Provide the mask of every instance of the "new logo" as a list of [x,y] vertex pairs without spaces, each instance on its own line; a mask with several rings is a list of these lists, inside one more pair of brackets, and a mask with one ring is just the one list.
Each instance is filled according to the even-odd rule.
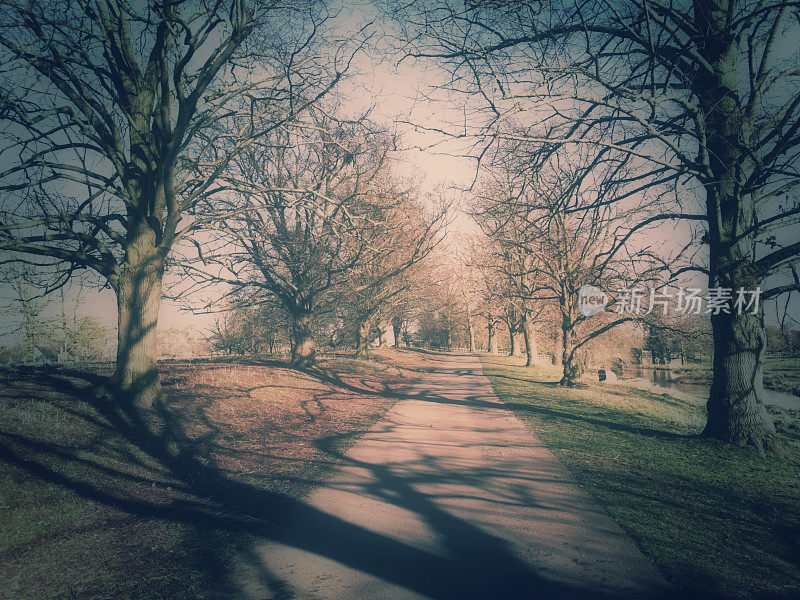
[[592,285],[583,285],[578,292],[578,306],[579,310],[584,316],[589,317],[603,311],[608,303],[608,298],[604,291]]

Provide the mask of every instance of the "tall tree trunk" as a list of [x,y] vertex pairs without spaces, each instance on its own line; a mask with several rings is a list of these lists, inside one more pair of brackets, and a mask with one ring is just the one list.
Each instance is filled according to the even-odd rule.
[[[729,288],[735,293],[740,289],[752,291],[759,287],[761,276],[753,266],[754,239],[746,233],[753,223],[753,197],[742,187],[755,168],[750,150],[753,146],[752,126],[738,98],[740,71],[747,66],[747,56],[741,54],[737,41],[728,34],[729,21],[738,4],[727,0],[695,0],[695,21],[699,33],[698,48],[709,67],[700,71],[693,81],[693,90],[698,97],[705,126],[708,172],[704,182],[709,229],[710,271],[709,288]],[[773,424],[763,404],[763,358],[766,339],[762,307],[754,314],[744,311],[740,314],[729,304],[729,313],[711,314],[714,348],[712,385],[707,405],[708,419],[703,434],[741,445],[752,445],[760,450],[780,447]]]
[[469,352],[475,352],[475,334],[471,316],[468,313],[467,317],[468,339],[469,348]]
[[161,392],[157,367],[158,348],[157,343],[157,322],[162,293],[162,284],[164,265],[147,242],[139,242],[128,247],[129,260],[122,268],[115,286],[118,314],[118,339],[116,365],[113,381],[115,387],[123,393],[133,406],[142,409],[150,408]]
[[741,446],[751,444],[760,450],[772,449],[778,445],[773,423],[762,401],[763,383],[763,356],[766,343],[763,324],[763,311],[756,314],[721,314],[712,317],[714,347],[712,387],[707,405],[708,417],[704,435],[722,439]]
[[397,348],[400,346],[400,341],[402,333],[402,329],[403,321],[401,318],[394,316],[391,323],[392,325],[394,337],[394,347]]
[[315,340],[311,331],[312,314],[310,310],[303,308],[297,308],[292,312],[293,326],[292,356],[291,360],[293,364],[301,366],[311,366],[315,361],[316,353]]
[[388,340],[389,336],[389,321],[381,321],[378,323],[379,343],[379,347],[384,348],[390,347],[389,346]]
[[369,335],[371,326],[369,319],[362,319],[358,324],[356,350],[356,356],[360,358],[367,358],[369,351]]
[[525,346],[527,356],[526,361],[526,366],[531,366],[538,363],[538,351],[533,324],[526,315],[523,319],[523,323],[522,323]]
[[562,361],[563,351],[562,340],[563,334],[560,327],[555,331],[554,348],[552,362],[553,366],[562,366]]
[[562,378],[559,385],[570,387],[574,386],[582,374],[583,370],[581,362],[576,355],[578,353],[574,350],[575,344],[575,333],[572,328],[571,321],[571,315],[565,314],[562,320],[562,329],[561,333],[562,351],[561,355],[562,371]]
[[488,320],[487,326],[488,332],[488,350],[490,353],[495,355],[498,354],[497,328],[497,324],[494,319],[491,315]]
[[[763,360],[766,344],[763,305],[754,312],[744,310],[740,313],[734,306],[728,305],[729,311],[711,315],[713,339],[713,378],[707,406],[707,421],[703,434],[741,446],[752,445],[760,451],[778,449],[781,445],[775,432],[773,421],[763,404]],[[738,243],[715,243],[712,235],[711,254],[712,278],[709,286],[754,291],[758,286],[758,278],[748,271],[750,263]],[[730,235],[721,235],[723,239],[731,240]]]
[[518,356],[521,354],[521,350],[519,346],[519,337],[516,330],[509,328],[510,344],[510,356]]

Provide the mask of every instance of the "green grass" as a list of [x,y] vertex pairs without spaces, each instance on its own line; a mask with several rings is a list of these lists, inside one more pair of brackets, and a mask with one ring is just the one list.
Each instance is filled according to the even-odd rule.
[[800,594],[800,451],[795,438],[786,437],[787,449],[784,457],[760,457],[757,452],[698,437],[704,418],[704,408],[672,397],[618,385],[592,384],[576,389],[563,389],[554,384],[559,374],[550,367],[521,368],[515,359],[485,355],[480,358],[498,396],[524,419],[583,485],[633,537],[645,554],[651,557],[669,580],[688,592],[698,593],[702,597],[739,598],[797,598]]
[[400,352],[387,352],[383,363],[340,358],[322,362],[320,372],[302,372],[271,361],[176,363],[162,366],[165,416],[148,415],[146,425],[119,426],[118,413],[95,392],[96,377],[92,374],[39,370],[0,373],[0,600],[208,600],[232,597],[231,566],[252,551],[253,536],[268,536],[300,499],[318,484],[343,452],[398,399],[396,393],[418,377],[417,373],[392,363],[409,362]]
[[119,598],[129,600],[143,600],[156,597],[183,600],[199,599],[213,583],[214,574],[197,567],[205,563],[207,548],[213,548],[217,560],[228,561],[237,547],[234,535],[198,524],[193,527],[182,522],[132,514],[124,508],[98,499],[99,494],[159,505],[165,500],[168,488],[163,469],[138,448],[111,432],[106,421],[85,402],[75,402],[47,384],[25,386],[28,395],[0,399],[0,571],[3,575],[0,597],[17,600],[30,598],[59,600]]

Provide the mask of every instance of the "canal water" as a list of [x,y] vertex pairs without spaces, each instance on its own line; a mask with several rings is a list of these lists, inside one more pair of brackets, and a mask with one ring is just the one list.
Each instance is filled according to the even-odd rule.
[[[690,383],[684,383],[677,381],[678,375],[672,371],[667,369],[637,368],[639,367],[624,372],[624,378],[636,378],[632,380],[628,379],[630,383],[636,385],[640,382],[642,387],[650,387],[665,388],[682,396],[700,399],[704,401],[708,397],[710,386],[702,384]],[[788,393],[764,389],[764,403],[790,409],[800,409],[800,397]]]

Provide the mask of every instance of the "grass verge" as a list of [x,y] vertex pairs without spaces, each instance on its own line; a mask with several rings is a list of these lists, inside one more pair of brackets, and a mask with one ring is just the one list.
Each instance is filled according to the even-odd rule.
[[122,410],[97,390],[106,382],[103,372],[40,370],[0,371],[0,599],[38,599],[198,599],[231,597],[235,584],[230,578],[232,565],[257,537],[268,538],[307,493],[325,477],[339,453],[384,414],[402,391],[426,369],[425,357],[402,351],[383,351],[367,362],[341,357],[321,361],[318,370],[298,370],[276,361],[240,360],[164,364],[160,368],[164,392],[159,407],[143,419]]
[[800,448],[794,430],[780,429],[788,445],[785,457],[761,457],[755,452],[699,437],[705,410],[696,404],[669,396],[619,385],[590,384],[578,389],[563,389],[554,384],[560,374],[549,367],[522,368],[517,359],[482,355],[483,367],[499,398],[524,419],[583,485],[633,537],[643,551],[652,558],[668,579],[687,592],[710,598],[798,598],[800,588]]

